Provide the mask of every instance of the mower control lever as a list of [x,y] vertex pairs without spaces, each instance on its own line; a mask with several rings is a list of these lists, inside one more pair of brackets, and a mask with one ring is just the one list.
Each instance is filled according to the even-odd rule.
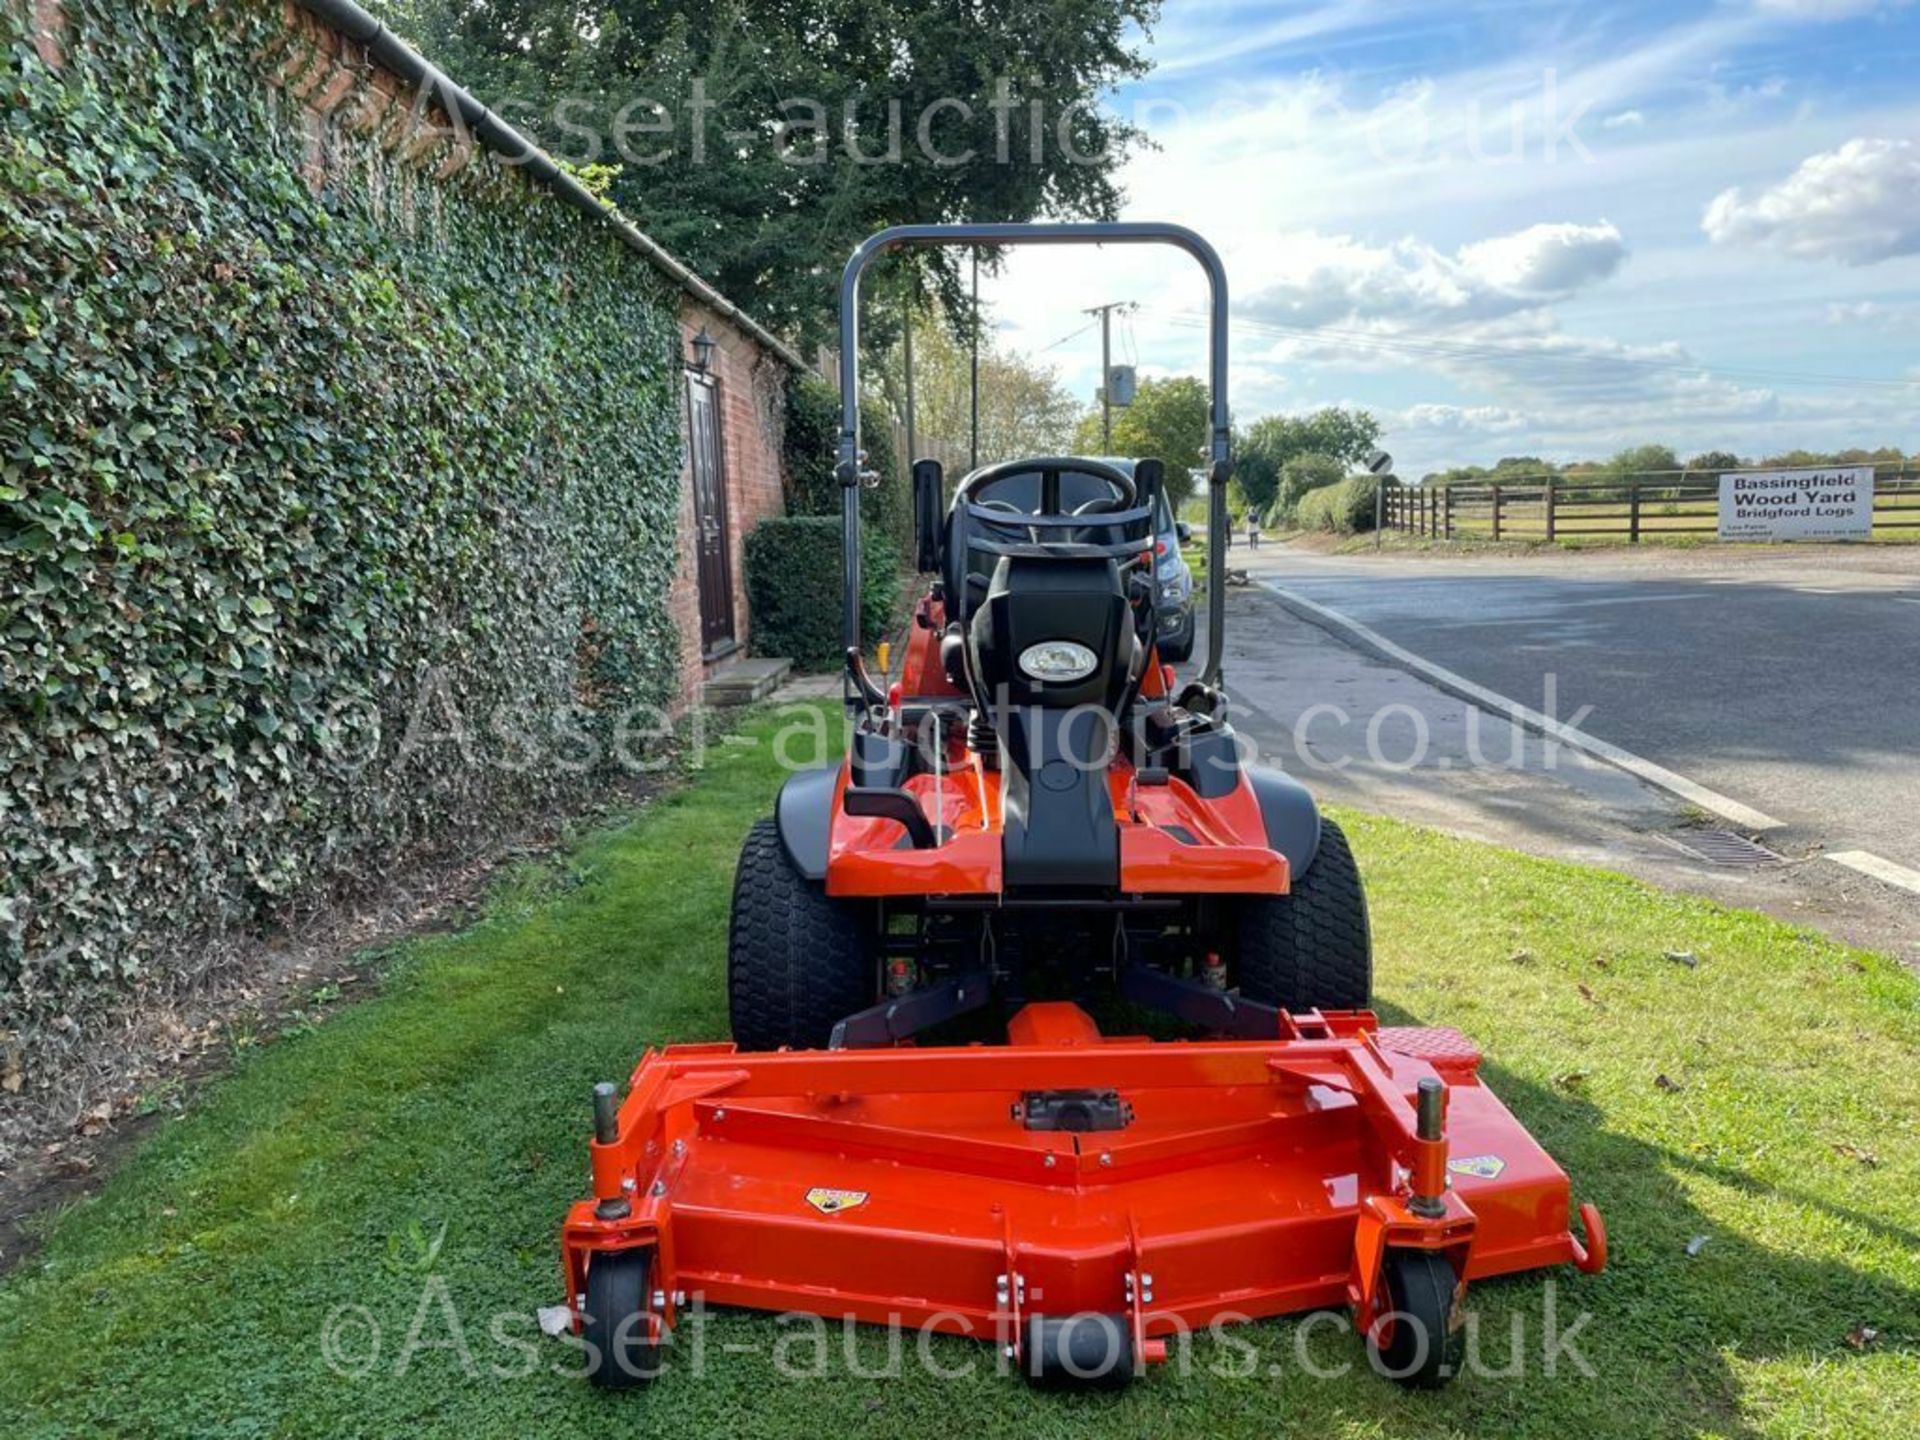
[[909,838],[915,849],[928,849],[937,847],[939,839],[916,798],[904,789],[849,785],[844,792],[844,806],[846,813],[853,816],[883,818],[896,821],[905,826]]

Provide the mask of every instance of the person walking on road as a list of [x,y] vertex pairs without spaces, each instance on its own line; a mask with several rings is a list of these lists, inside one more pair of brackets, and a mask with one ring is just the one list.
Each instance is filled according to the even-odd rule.
[[1259,548],[1261,533],[1261,521],[1257,509],[1250,508],[1247,513],[1246,523],[1248,544],[1250,549],[1255,550]]

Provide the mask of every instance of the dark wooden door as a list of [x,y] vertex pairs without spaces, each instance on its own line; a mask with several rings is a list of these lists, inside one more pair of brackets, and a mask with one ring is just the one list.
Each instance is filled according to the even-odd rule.
[[717,381],[690,372],[687,376],[690,459],[696,511],[699,603],[703,651],[710,656],[734,648],[736,637],[731,561],[729,554],[725,454]]

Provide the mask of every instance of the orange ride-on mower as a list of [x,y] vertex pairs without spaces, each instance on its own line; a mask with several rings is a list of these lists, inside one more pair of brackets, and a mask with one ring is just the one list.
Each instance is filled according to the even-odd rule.
[[[840,345],[850,754],[836,767],[795,774],[745,841],[728,942],[732,1044],[675,1045],[643,1056],[624,1094],[598,1086],[591,1197],[575,1205],[563,1232],[565,1284],[605,1386],[650,1379],[690,1294],[712,1303],[919,1326],[990,1340],[1029,1377],[1114,1382],[1165,1356],[1169,1337],[1227,1320],[1346,1305],[1384,1371],[1418,1387],[1441,1384],[1459,1365],[1461,1297],[1468,1280],[1567,1262],[1592,1273],[1605,1263],[1605,1230],[1589,1205],[1574,1235],[1568,1178],[1479,1078],[1479,1050],[1453,1029],[1382,1027],[1370,1011],[1371,955],[1364,891],[1344,836],[1296,782],[1243,762],[1221,687],[1228,456],[1226,277],[1205,240],[1170,224],[904,226],[875,235],[855,252],[842,280]],[[1156,653],[1152,554],[1163,472],[1157,459],[1028,458],[973,470],[951,494],[933,461],[912,467],[919,569],[930,576],[895,683],[883,690],[860,660],[858,322],[860,275],[878,255],[903,245],[1170,242],[1201,262],[1212,285],[1207,663],[1184,688]],[[1103,1035],[1083,1005],[1100,997],[1166,1013],[1188,1036],[1167,1040]],[[1006,1013],[1005,1044],[915,1042],[925,1032],[989,1008]]]

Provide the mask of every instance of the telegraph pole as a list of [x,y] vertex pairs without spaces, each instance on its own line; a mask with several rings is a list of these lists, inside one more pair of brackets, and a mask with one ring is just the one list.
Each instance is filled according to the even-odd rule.
[[1116,311],[1130,311],[1133,307],[1130,302],[1111,302],[1104,305],[1089,308],[1082,313],[1098,316],[1100,321],[1102,364],[1101,372],[1102,440],[1103,453],[1111,453],[1111,413],[1112,407],[1110,390],[1111,370],[1111,316]]

